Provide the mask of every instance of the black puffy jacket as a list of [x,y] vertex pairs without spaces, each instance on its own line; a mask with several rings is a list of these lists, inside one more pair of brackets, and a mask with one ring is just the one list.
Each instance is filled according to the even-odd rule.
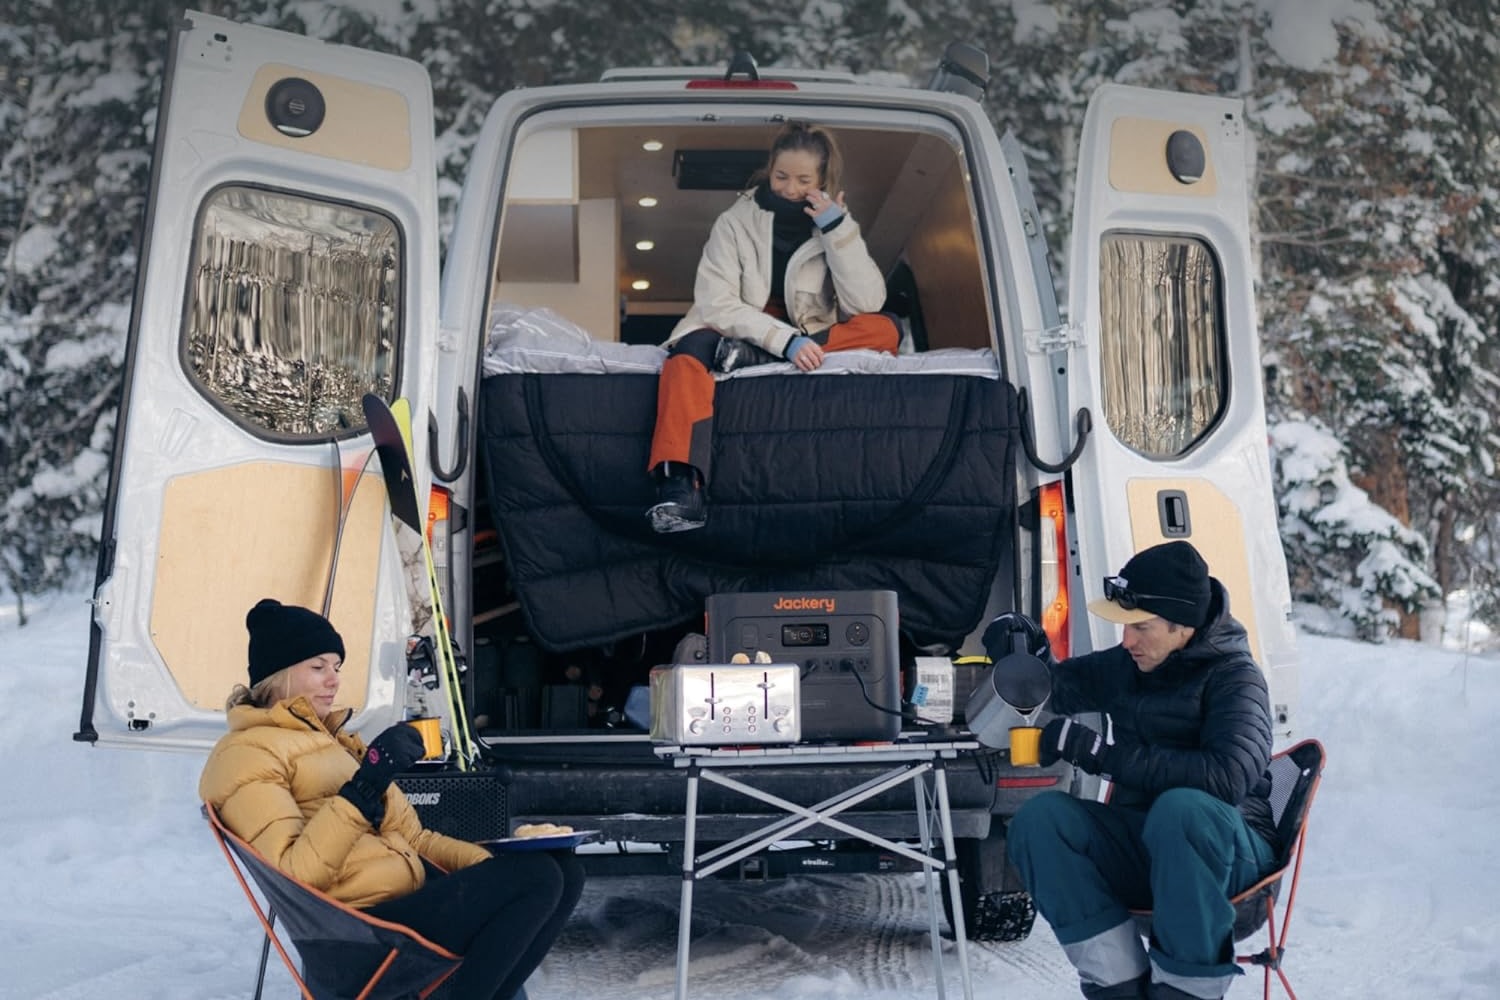
[[1251,827],[1274,845],[1274,829],[1268,797],[1270,782],[1267,770],[1272,748],[1272,731],[1267,684],[1250,653],[1246,631],[1229,613],[1227,594],[1218,580],[1210,580],[1213,596],[1208,624],[1197,630],[1190,642],[1149,673],[1140,672],[1122,645],[1067,660],[1052,667],[1053,689],[1050,707],[1056,714],[1107,713],[1106,734],[1115,743],[1107,761],[1114,786],[1110,802],[1144,809],[1161,793],[1175,787],[1197,788],[1239,808]]

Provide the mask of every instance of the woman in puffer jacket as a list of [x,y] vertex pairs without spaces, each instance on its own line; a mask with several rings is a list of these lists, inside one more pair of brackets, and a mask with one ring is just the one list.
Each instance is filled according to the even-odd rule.
[[705,525],[715,383],[712,372],[786,359],[803,373],[819,369],[827,352],[864,348],[896,354],[900,334],[892,316],[879,312],[887,296],[884,280],[843,200],[840,150],[830,131],[802,122],[789,122],[776,135],[756,184],[718,217],[706,242],[696,275],[693,305],[665,343],[669,353],[659,379],[657,418],[647,467],[657,482],[658,502],[647,512],[653,528],[660,533],[690,530]]
[[452,998],[510,1000],[545,956],[578,901],[583,882],[582,865],[570,851],[491,855],[484,848],[425,829],[393,778],[423,756],[422,737],[405,722],[389,727],[366,746],[357,735],[343,731],[353,710],[334,708],[344,652],[342,639],[326,619],[310,610],[265,599],[249,611],[249,686],[236,686],[227,706],[229,731],[213,748],[200,779],[200,797],[215,809],[225,825],[283,871],[349,905],[408,928],[466,958],[450,981]]

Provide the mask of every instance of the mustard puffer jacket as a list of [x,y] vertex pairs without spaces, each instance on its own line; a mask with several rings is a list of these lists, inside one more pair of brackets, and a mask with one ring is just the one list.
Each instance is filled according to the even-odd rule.
[[473,865],[491,857],[484,848],[425,829],[400,789],[392,784],[385,794],[385,816],[377,831],[339,790],[354,774],[366,748],[359,736],[341,731],[352,710],[336,711],[321,721],[305,697],[266,708],[240,704],[228,712],[229,731],[213,748],[200,778],[199,796],[216,810],[224,824],[282,870],[349,905],[362,908],[415,891],[425,883],[424,857],[448,871]]

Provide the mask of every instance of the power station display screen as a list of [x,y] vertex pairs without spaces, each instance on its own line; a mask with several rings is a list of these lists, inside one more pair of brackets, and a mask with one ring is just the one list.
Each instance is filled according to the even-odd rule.
[[781,644],[786,647],[816,647],[829,645],[829,628],[827,624],[783,624],[781,628]]

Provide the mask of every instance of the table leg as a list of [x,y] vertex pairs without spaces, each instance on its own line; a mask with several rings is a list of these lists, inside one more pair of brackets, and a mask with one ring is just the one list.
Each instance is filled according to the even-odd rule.
[[686,1000],[694,885],[696,877],[696,815],[700,769],[694,764],[688,767],[687,776],[683,865],[680,903],[675,1000]]
[[[946,979],[942,955],[938,908],[939,885],[935,869],[930,865],[924,865],[923,870],[929,913],[930,946],[933,954],[933,966],[936,979],[938,1000],[946,1000]],[[915,796],[920,846],[923,854],[930,858],[933,853],[926,776],[921,774],[912,782]]]
[[956,850],[952,830],[950,806],[946,778],[945,762],[940,758],[935,763],[934,773],[941,830],[944,846],[953,916],[953,928],[955,935],[964,1000],[973,1000],[972,987],[967,949],[967,940],[956,860]]

